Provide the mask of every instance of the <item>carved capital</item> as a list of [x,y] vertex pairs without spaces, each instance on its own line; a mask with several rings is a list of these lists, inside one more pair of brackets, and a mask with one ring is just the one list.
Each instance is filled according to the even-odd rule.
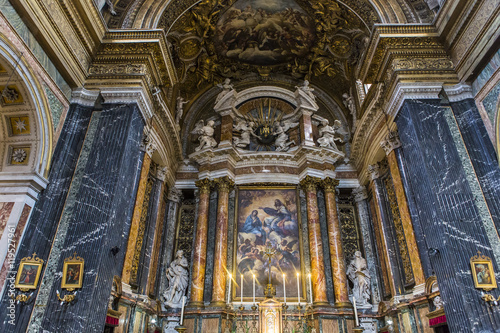
[[217,184],[218,191],[221,192],[229,192],[234,186],[234,181],[233,181],[227,176],[219,178],[218,178],[213,181]]
[[371,164],[373,165],[369,165],[367,169],[369,176],[371,180],[374,180],[380,177],[380,168],[378,164]]
[[166,166],[162,167],[161,166],[157,168],[157,170],[156,175],[159,180],[163,182],[165,181],[167,172],[168,172],[168,168]]
[[142,141],[140,147],[141,150],[144,151],[151,157],[156,149],[156,145],[155,144],[152,140],[151,136],[148,132],[144,132],[142,139]]
[[386,138],[380,144],[386,153],[386,155],[389,155],[393,150],[398,148],[401,147],[401,144],[398,133],[395,131],[390,131]]
[[206,178],[204,179],[202,179],[195,182],[195,185],[199,188],[200,194],[209,194],[211,189],[213,186],[213,181],[210,180]]
[[320,180],[321,179],[309,176],[306,176],[305,178],[300,181],[300,186],[307,192],[317,191],[316,190],[318,185]]
[[174,202],[178,203],[181,201],[182,197],[182,191],[174,187],[171,187],[169,190],[167,198],[171,201]]
[[368,198],[367,191],[365,187],[364,186],[360,186],[359,188],[353,189],[352,194],[354,196],[354,200],[357,202],[363,201],[364,200]]
[[339,180],[328,177],[320,181],[320,183],[323,188],[325,192],[331,192],[335,193],[335,189],[337,185],[338,187],[339,181]]

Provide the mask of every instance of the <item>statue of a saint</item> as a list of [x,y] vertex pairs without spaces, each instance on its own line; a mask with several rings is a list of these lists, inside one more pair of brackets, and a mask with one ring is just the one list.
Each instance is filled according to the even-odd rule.
[[217,86],[220,88],[222,88],[222,91],[217,95],[216,99],[216,103],[220,100],[227,94],[234,89],[232,84],[230,82],[232,81],[228,78],[226,78],[223,84],[218,84]]
[[353,121],[353,131],[355,130],[357,121],[357,115],[356,108],[354,100],[354,98],[350,95],[346,93],[345,93],[342,95],[343,99],[343,104],[347,107],[351,114]]
[[180,121],[182,118],[184,110],[183,111],[184,104],[186,104],[190,101],[185,101],[183,97],[179,96],[178,98],[177,96],[176,111],[176,115],[175,119],[176,125],[178,128],[180,125]]
[[361,251],[356,251],[354,259],[352,259],[348,266],[347,275],[354,285],[353,291],[353,295],[356,300],[356,305],[360,308],[371,308],[372,305],[368,302],[370,298],[371,292],[370,284],[371,278],[369,274],[366,261],[361,255]]
[[299,86],[296,86],[297,89],[301,91],[302,91],[309,96],[314,100],[315,100],[315,95],[313,94],[314,90],[314,88],[311,88],[308,80],[304,80],[303,84]]
[[165,307],[177,308],[181,308],[182,304],[182,299],[188,286],[188,261],[184,256],[182,250],[178,250],[174,261],[172,261],[168,269],[167,268],[166,276],[169,284],[166,290],[163,294],[165,301],[164,303]]

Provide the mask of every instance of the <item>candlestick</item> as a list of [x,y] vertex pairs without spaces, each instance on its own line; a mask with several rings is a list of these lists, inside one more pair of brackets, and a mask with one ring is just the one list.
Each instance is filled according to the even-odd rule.
[[241,306],[243,303],[243,274],[241,274],[241,281],[240,285],[241,295]]
[[298,299],[298,304],[300,307],[300,288],[299,273],[297,271],[297,283]]
[[312,296],[313,292],[311,280],[311,274],[308,274],[309,289],[310,291],[310,302],[312,305],[313,300],[312,302]]
[[285,273],[283,273],[283,282],[284,298],[284,302],[286,305],[286,284]]
[[357,314],[356,300],[354,296],[353,297],[353,304],[354,308],[355,322],[355,326],[357,327],[359,326],[358,313]]
[[255,274],[253,274],[253,302],[255,305]]
[[230,303],[231,295],[231,287],[232,279],[232,275],[233,274],[229,273],[229,282],[228,297],[227,301],[228,305]]
[[182,301],[181,317],[180,320],[180,326],[182,326],[183,322],[184,308],[185,304],[186,296],[183,296]]

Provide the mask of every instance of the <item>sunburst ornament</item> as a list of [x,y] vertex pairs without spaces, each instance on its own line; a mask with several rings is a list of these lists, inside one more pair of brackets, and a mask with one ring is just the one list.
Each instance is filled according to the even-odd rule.
[[21,132],[25,130],[26,130],[26,124],[24,120],[18,119],[20,120],[15,121],[15,126],[18,131]]

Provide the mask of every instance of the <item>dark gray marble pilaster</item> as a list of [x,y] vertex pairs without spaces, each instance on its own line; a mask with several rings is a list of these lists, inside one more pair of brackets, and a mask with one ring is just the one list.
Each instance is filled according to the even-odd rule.
[[[46,331],[51,332],[102,332],[104,325],[113,276],[121,274],[126,245],[142,161],[143,154],[139,149],[144,124],[136,104],[115,105],[103,104],[103,110],[94,112],[85,141],[82,148],[51,252],[46,264],[47,273],[42,279],[40,288],[44,291],[37,297],[28,332]],[[77,295],[77,300],[71,305],[61,305],[57,298],[56,291],[60,290],[61,274],[64,259],[70,256],[75,252],[85,259],[85,268],[82,288]],[[121,249],[114,257],[110,250],[115,246]]]
[[212,298],[213,281],[214,253],[215,247],[216,221],[217,217],[218,193],[217,191],[212,191],[210,195],[209,204],[208,230],[207,245],[206,269],[205,276],[204,303],[210,303]]
[[[304,191],[301,188],[299,191],[300,215],[301,221],[302,243],[302,261],[304,265],[303,269],[306,273],[311,271],[310,253],[309,246],[309,234],[308,230],[307,209],[306,196]],[[308,288],[306,286],[305,290],[301,289],[300,293],[303,299],[307,300],[311,298],[309,298]],[[303,281],[304,276],[301,272],[301,280]],[[302,283],[300,288],[303,288],[304,283]]]
[[374,307],[375,312],[381,299],[380,291],[381,287],[377,270],[376,264],[378,261],[376,257],[375,248],[374,232],[371,224],[368,205],[366,188],[362,186],[354,190],[353,189],[353,194],[359,218],[362,236],[364,253],[367,264],[371,277],[372,304]]
[[476,105],[474,99],[471,98],[460,101],[450,103],[452,109],[468,154],[473,166],[490,213],[497,229],[500,229],[500,170],[496,153],[493,145],[489,137]]
[[[411,189],[427,246],[439,251],[436,255],[430,256],[430,260],[436,274],[450,330],[454,332],[497,332],[500,328],[500,312],[489,310],[487,305],[480,298],[480,291],[474,288],[469,260],[479,251],[492,258],[495,271],[498,272],[498,266],[490,242],[490,238],[486,229],[465,169],[466,164],[465,155],[460,153],[455,131],[450,129],[450,117],[452,112],[449,107],[442,107],[439,100],[406,100],[400,110],[396,119],[403,150],[402,156],[407,173],[408,184]],[[498,298],[498,291],[493,289],[492,294]]]
[[[34,252],[46,262],[51,249],[51,245],[58,227],[60,219],[78,159],[91,117],[93,107],[84,106],[77,104],[71,104],[67,116],[54,152],[49,178],[49,183],[46,189],[41,192],[39,199],[35,205],[17,253],[15,265],[17,269],[21,258],[31,256]],[[32,301],[27,304],[16,305],[14,325],[7,323],[12,318],[6,317],[9,298],[5,292],[0,305],[0,332],[25,332],[33,309],[34,302]],[[37,289],[31,299],[37,297]],[[15,273],[7,277],[15,278]],[[42,277],[46,266],[43,265]]]
[[404,291],[402,276],[400,259],[399,259],[396,236],[392,226],[391,217],[389,213],[390,207],[388,207],[388,201],[381,178],[374,179],[374,189],[377,203],[378,203],[382,219],[382,231],[387,247],[387,253],[391,271],[396,291],[396,295],[401,295]]
[[323,257],[326,281],[327,289],[327,298],[329,303],[333,305],[335,302],[333,290],[333,278],[331,264],[330,252],[328,236],[325,201],[324,194],[322,190],[318,190],[317,197],[319,215],[319,219],[321,231],[321,240],[323,244]]
[[139,263],[137,282],[138,287],[137,292],[140,294],[145,294],[147,290],[149,271],[154,244],[154,238],[156,226],[156,218],[157,220],[159,206],[162,199],[162,181],[155,178],[152,190],[151,191],[146,221],[146,228],[143,241]]

